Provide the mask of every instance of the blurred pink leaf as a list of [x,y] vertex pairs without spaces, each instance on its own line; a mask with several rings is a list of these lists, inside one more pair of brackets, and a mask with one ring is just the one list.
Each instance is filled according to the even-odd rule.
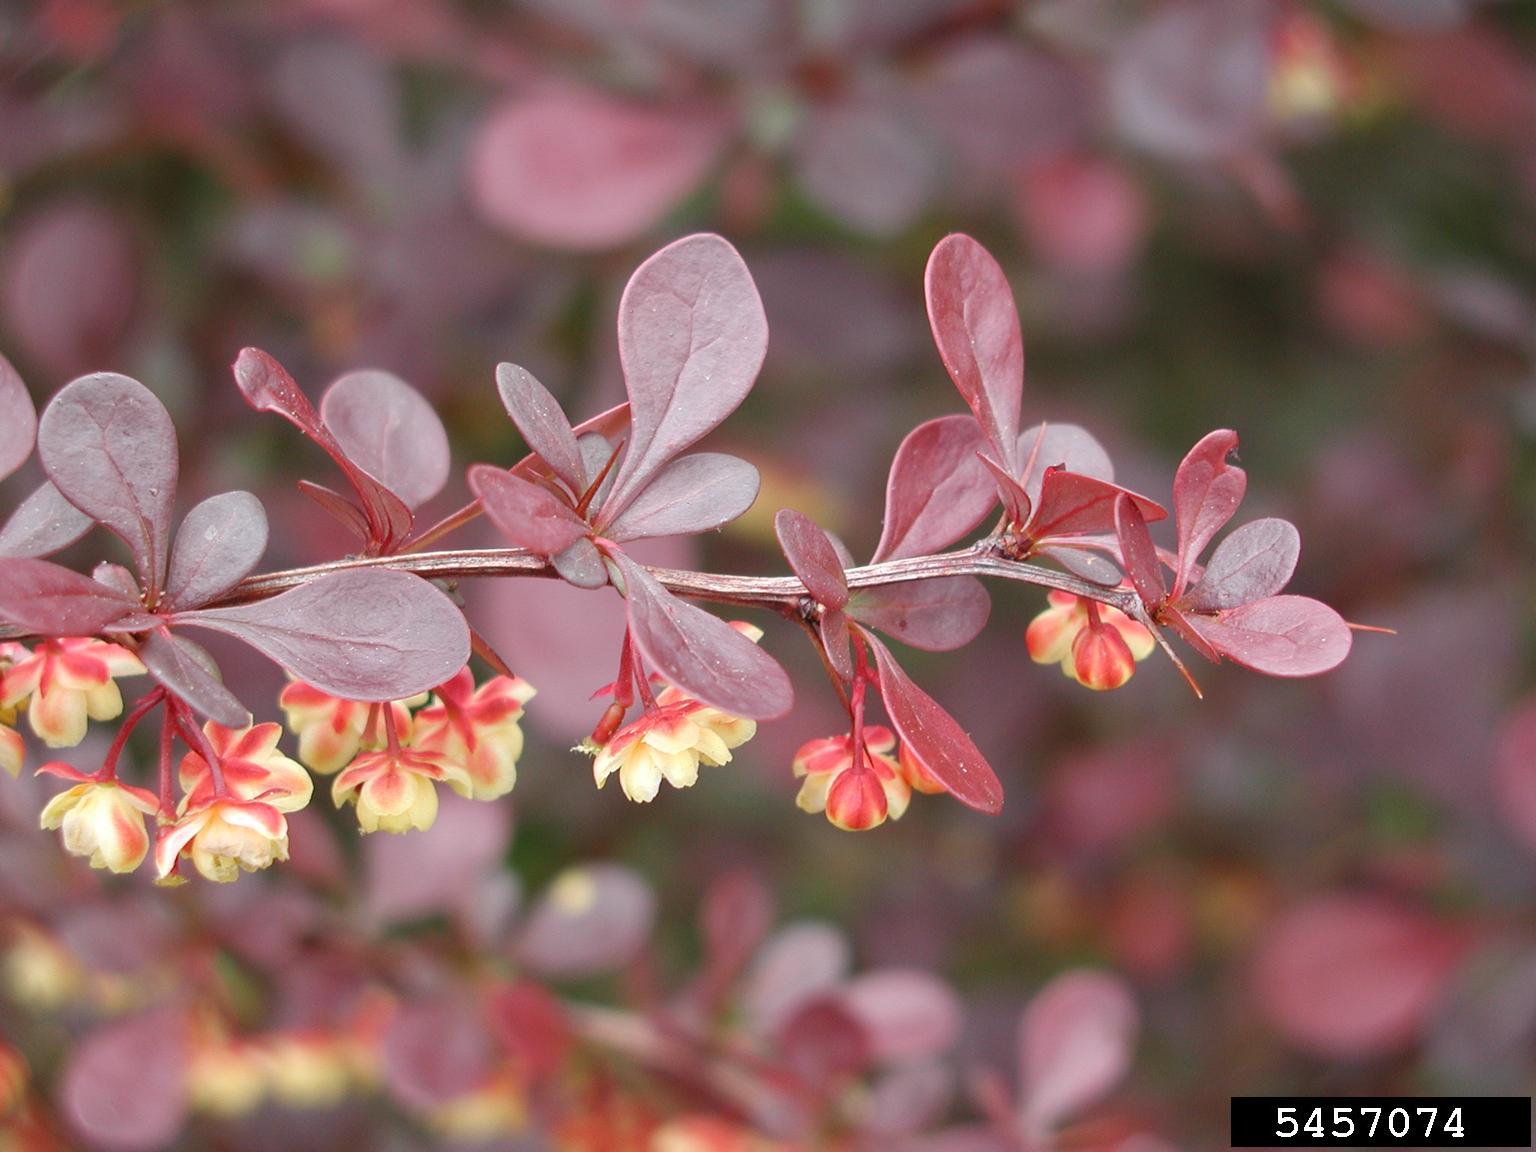
[[137,599],[46,560],[27,558],[9,558],[0,565],[0,618],[31,632],[49,636],[89,636],[141,607]]
[[0,530],[0,557],[43,557],[61,550],[83,537],[94,525],[94,521],[68,501],[51,481],[45,481],[16,508]]
[[349,459],[413,510],[437,495],[448,479],[451,461],[447,434],[433,406],[406,382],[390,373],[376,370],[348,372],[330,385],[322,397],[320,414],[323,425],[335,438]]
[[765,355],[768,336],[762,305],[748,269],[735,249],[718,235],[700,234],[677,240],[646,260],[628,281],[619,308],[619,347],[630,404],[630,427],[625,455],[602,508],[601,520],[612,522],[666,462],[716,427],[738,406],[752,388]]
[[332,695],[359,701],[391,701],[427,691],[449,679],[467,662],[470,654],[469,630],[459,609],[437,588],[413,574],[375,567],[331,573],[272,598],[246,605],[181,612],[174,617],[175,623],[206,628],[234,636],[259,651],[292,674]]
[[990,765],[952,716],[912,682],[882,643],[866,633],[864,637],[875,655],[879,670],[879,686],[884,705],[900,738],[925,769],[957,799],[969,807],[992,815],[1000,810],[1003,802],[1002,787]]
[[1429,916],[1369,895],[1342,894],[1320,896],[1285,913],[1271,928],[1257,950],[1253,984],[1258,1005],[1273,1026],[1292,1043],[1309,1052],[1333,1059],[1377,1056],[1399,1049],[1414,1040],[1442,993],[1468,942],[1464,932]]
[[514,546],[547,556],[562,552],[591,533],[591,528],[568,503],[547,488],[491,465],[475,464],[469,468],[468,481],[486,514],[501,534]]
[[187,1057],[181,1017],[170,1011],[159,1011],[112,1023],[91,1032],[69,1055],[59,1086],[59,1108],[71,1128],[95,1147],[118,1152],[151,1152],[171,1146],[187,1117],[185,1086]]
[[1502,721],[1493,763],[1493,785],[1500,815],[1526,848],[1536,852],[1536,701],[1526,698]]
[[887,968],[866,973],[852,979],[842,991],[842,1002],[862,1024],[868,1037],[873,1058],[896,1063],[936,1055],[949,1049],[959,1038],[964,1012],[958,994],[946,983],[931,973],[918,969]]
[[975,454],[985,445],[981,430],[973,416],[953,415],[933,419],[917,426],[902,442],[891,465],[887,486],[884,522],[875,562],[934,553],[950,546],[978,526],[998,500],[993,480]]
[[575,978],[615,971],[631,961],[649,939],[655,916],[655,897],[642,878],[632,870],[616,864],[594,864],[567,870],[559,875],[533,906],[516,947],[516,954],[531,970],[550,978]]
[[47,208],[17,224],[11,232],[0,274],[0,300],[11,331],[26,354],[56,377],[67,377],[119,359],[135,313],[140,269],[133,242],[120,218],[111,211],[88,203],[68,203]]
[[162,589],[178,472],[177,436],[169,414],[155,395],[135,380],[112,373],[97,373],[71,382],[49,402],[38,427],[38,449],[41,462],[55,486],[72,503],[120,537],[130,547],[146,590],[153,593]]
[[902,1064],[882,1074],[869,1087],[867,1097],[861,1106],[861,1126],[866,1130],[884,1135],[913,1134],[933,1127],[949,1112],[955,1095],[955,1072],[940,1061],[917,1060]]
[[408,1109],[425,1110],[439,1107],[480,1087],[495,1069],[496,1046],[483,1007],[465,996],[445,994],[427,1001],[407,1002],[390,1021],[381,1042],[382,1077],[391,1095]]
[[30,457],[36,436],[37,424],[36,410],[25,384],[8,359],[0,354],[0,480],[11,475]]
[[497,365],[496,375],[498,391],[507,413],[522,434],[531,451],[541,459],[553,475],[564,482],[574,496],[581,495],[588,481],[575,434],[567,417],[554,397],[529,371],[517,365],[505,362]]
[[935,144],[891,93],[877,93],[814,110],[796,141],[795,153],[801,184],[810,199],[837,220],[855,230],[874,237],[892,237],[914,223],[937,189],[940,166]]
[[817,998],[804,1003],[790,1015],[774,1039],[773,1050],[779,1061],[806,1086],[825,1095],[832,1095],[852,1076],[864,1069],[872,1055],[870,1034],[852,1011],[837,998]]
[[436,820],[430,829],[408,836],[376,836],[365,839],[363,853],[366,878],[364,902],[376,923],[387,926],[451,911],[470,899],[480,878],[500,867],[512,837],[511,809],[505,804],[480,803],[444,793]]
[[234,491],[210,497],[195,505],[179,525],[172,550],[166,589],[169,604],[182,608],[198,607],[226,593],[255,568],[266,548],[269,530],[265,511],[259,499],[247,491]]
[[831,540],[826,533],[807,516],[791,509],[782,509],[775,516],[774,525],[777,539],[791,569],[806,587],[811,597],[827,609],[840,609],[848,605],[849,595],[842,562]]
[[742,1009],[757,1035],[765,1036],[776,1031],[796,1008],[809,999],[831,990],[847,973],[851,965],[851,951],[846,937],[831,925],[814,921],[804,921],[786,925],[767,941],[750,967],[742,987]]
[[1031,1000],[1020,1021],[1019,1032],[1021,1118],[1032,1135],[1042,1139],[1069,1116],[1101,1098],[1119,1083],[1131,1066],[1140,1018],[1133,995],[1124,980],[1108,973],[1078,969],[1056,977]]
[[1031,249],[1049,263],[1072,274],[1089,277],[1113,276],[1123,273],[1136,257],[1148,230],[1149,209],[1140,186],[1122,167],[1100,157],[1067,155],[1030,166],[1020,179],[1015,204]]
[[671,461],[660,468],[616,519],[601,530],[606,537],[619,542],[650,537],[691,534],[715,530],[741,516],[755,502],[761,482],[756,467],[737,457],[720,453],[694,453]]
[[790,710],[794,693],[787,674],[766,652],[722,620],[667,592],[644,568],[617,550],[610,557],[623,576],[629,631],[648,668],[697,699],[734,716],[763,720],[778,718]]
[[474,145],[469,175],[471,195],[488,221],[522,239],[559,248],[602,249],[625,243],[642,235],[694,190],[714,164],[724,141],[724,123],[714,114],[696,108],[647,106],[573,88],[553,88],[511,97],[489,113]]
[[169,689],[203,715],[226,727],[240,729],[250,722],[250,711],[223,684],[217,666],[210,655],[199,646],[164,629],[149,632],[136,654],[157,682]]
[[934,247],[925,272],[925,289],[930,326],[945,367],[982,428],[998,459],[1011,472],[1017,469],[1018,427],[1023,384],[1024,354],[1016,305],[1006,276],[994,258],[977,241],[963,234],[951,234]]
[[1139,146],[1173,159],[1208,160],[1236,153],[1252,143],[1264,121],[1270,60],[1270,7],[1266,0],[1181,0],[1154,9],[1118,47],[1109,72],[1109,104],[1119,131]]
[[984,585],[974,577],[958,576],[877,586],[859,590],[850,602],[849,614],[860,623],[883,632],[911,646],[928,651],[950,651],[964,646],[981,633],[990,613],[990,597]]

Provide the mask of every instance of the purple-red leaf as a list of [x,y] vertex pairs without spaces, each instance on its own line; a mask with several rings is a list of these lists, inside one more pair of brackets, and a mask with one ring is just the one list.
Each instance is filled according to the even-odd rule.
[[900,738],[925,769],[959,801],[979,811],[995,815],[1001,808],[1004,794],[995,773],[970,738],[949,713],[911,681],[882,642],[866,633],[865,638],[874,653],[879,669],[880,691],[885,707]]
[[38,450],[43,465],[53,483],[70,502],[124,540],[131,549],[145,587],[152,592],[162,587],[178,470],[177,443],[171,418],[155,395],[134,379],[111,373],[98,373],[77,379],[59,392],[45,409],[38,430]]
[[36,411],[26,386],[9,361],[0,354],[0,480],[19,469],[32,452],[37,428]]
[[405,540],[413,523],[410,510],[402,500],[351,460],[336,438],[317,416],[307,398],[287,371],[272,357],[259,349],[244,348],[233,366],[236,383],[248,404],[256,411],[272,412],[286,419],[326,452],[342,470],[357,493],[369,526],[370,542],[380,548]]
[[662,467],[602,534],[615,541],[674,535],[682,535],[714,530],[742,515],[754,503],[761,483],[756,467],[738,457],[719,453],[696,453],[676,459]]
[[45,481],[15,510],[0,531],[0,557],[40,557],[53,554],[80,539],[94,525],[94,521],[68,501],[51,481]]
[[[588,443],[598,441],[610,445],[604,457],[604,464],[613,451],[610,442],[615,442],[629,425],[629,403],[625,403],[615,406],[573,428],[582,462],[582,474],[578,487],[587,486],[596,473],[587,466],[584,448]],[[510,469],[513,474],[529,479],[558,475],[536,451],[525,457]]]
[[497,388],[505,409],[531,449],[558,479],[564,482],[574,495],[580,495],[586,484],[586,477],[576,436],[565,414],[551,393],[526,369],[511,363],[500,363],[496,370]]
[[415,509],[435,496],[447,481],[451,464],[449,443],[445,429],[431,404],[405,381],[383,370],[363,370],[345,374],[329,386],[322,398],[320,413],[323,426],[332,434],[350,460],[410,508]]
[[597,864],[565,871],[558,876],[533,907],[517,945],[516,957],[537,973],[549,977],[583,977],[617,970],[632,960],[648,939],[655,919],[655,896],[639,874],[618,864]]
[[59,1081],[59,1107],[71,1130],[86,1140],[91,1147],[116,1152],[151,1152],[172,1146],[187,1116],[187,1024],[172,1010],[159,1010],[99,1027],[72,1048]]
[[875,562],[934,553],[946,549],[977,526],[997,501],[992,480],[976,455],[985,443],[977,420],[964,414],[931,419],[912,430],[899,447],[891,467],[887,485],[884,526],[874,557]]
[[696,186],[714,162],[724,138],[724,122],[711,112],[630,102],[575,88],[547,89],[516,95],[494,110],[481,129],[472,153],[470,187],[480,213],[495,225],[534,243],[577,249],[600,249],[628,242],[652,227]]
[[852,654],[849,617],[843,609],[831,609],[824,612],[818,620],[816,626],[829,663],[838,677],[846,683],[851,682],[856,672]]
[[600,588],[608,583],[608,571],[601,554],[589,537],[583,536],[562,552],[550,556],[550,564],[564,580],[576,587],[588,589]]
[[250,645],[299,678],[332,695],[359,701],[387,701],[405,698],[438,686],[459,671],[470,656],[470,636],[461,612],[446,595],[418,576],[390,569],[370,568],[331,573],[270,599],[246,605],[178,613],[175,623],[202,627],[232,635]]
[[849,610],[854,619],[917,648],[929,651],[948,651],[964,646],[977,636],[985,625],[990,611],[990,598],[982,582],[971,576],[956,576],[877,586],[860,590],[853,598]]
[[947,371],[976,417],[998,457],[1010,472],[1017,471],[1018,427],[1023,385],[1024,353],[1016,306],[1008,280],[997,262],[977,241],[963,234],[952,234],[939,243],[929,258],[925,274],[927,309],[934,338]]
[[1039,540],[1054,537],[1112,532],[1115,527],[1115,508],[1118,497],[1124,496],[1134,504],[1144,521],[1157,521],[1166,518],[1166,510],[1151,500],[1106,481],[1052,467],[1045,472],[1039,490],[1039,498],[1029,528],[1031,539]]
[[370,534],[369,523],[363,511],[344,496],[325,486],[301,478],[296,484],[299,490],[349,529],[363,542],[367,542]]
[[235,491],[210,497],[192,508],[179,527],[172,552],[166,590],[170,604],[178,608],[194,608],[211,601],[231,589],[255,567],[264,552],[268,538],[268,523],[261,501],[249,492]]
[[1031,1001],[1020,1021],[1021,1109],[1023,1122],[1034,1137],[1045,1138],[1063,1119],[1109,1092],[1130,1068],[1140,1017],[1132,994],[1122,979],[1102,972],[1076,971],[1056,977]]
[[1306,677],[1329,671],[1343,661],[1351,648],[1352,634],[1346,622],[1329,606],[1307,597],[1285,595],[1266,598],[1212,615],[1184,613],[1183,620],[1212,648],[1237,663],[1266,674],[1285,677]]
[[1197,584],[1182,597],[1181,606],[1196,612],[1208,612],[1232,608],[1278,594],[1293,574],[1299,555],[1300,543],[1299,534],[1293,525],[1283,519],[1267,518],[1250,522],[1235,530],[1218,545]]
[[199,645],[159,628],[150,633],[138,650],[138,656],[151,675],[161,684],[208,718],[226,727],[239,729],[250,722],[249,710],[223,685],[217,666],[210,655]]
[[0,619],[40,635],[55,636],[91,636],[109,624],[141,608],[137,600],[75,572],[45,560],[29,558],[12,558],[0,563]]
[[590,532],[590,527],[566,502],[545,487],[490,465],[476,464],[468,470],[468,484],[479,498],[487,515],[506,539],[515,546],[543,555],[552,555],[563,552]]
[[1073,473],[1109,482],[1114,480],[1113,466],[1106,451],[1092,435],[1077,425],[1052,423],[1025,430],[1019,437],[1018,459],[1025,474],[1021,482],[1032,503],[1039,502],[1042,479],[1049,468],[1058,467]]
[[776,535],[790,568],[806,587],[811,597],[825,608],[835,610],[844,608],[850,600],[842,563],[832,542],[826,533],[807,516],[791,509],[782,509],[776,515],[774,523]]
[[956,992],[937,976],[919,969],[890,968],[865,973],[850,981],[843,993],[843,1002],[864,1027],[870,1039],[872,1054],[879,1060],[900,1061],[935,1055],[951,1047],[959,1036],[963,1022],[963,1006]]
[[754,643],[720,619],[670,594],[641,566],[619,551],[610,554],[624,581],[629,630],[648,667],[690,695],[731,715],[758,720],[774,719],[790,711],[794,690],[785,671]]
[[1009,469],[983,452],[978,454],[978,461],[992,477],[997,497],[1002,503],[1007,522],[1011,525],[1023,525],[1028,521],[1034,502],[1023,486],[1014,478]]
[[1200,554],[1218,531],[1231,519],[1242,499],[1246,488],[1246,474],[1242,469],[1227,462],[1227,457],[1237,449],[1237,434],[1229,430],[1217,430],[1208,434],[1191,449],[1177,469],[1173,486],[1174,507],[1177,525],[1178,563],[1173,589],[1175,599],[1187,588],[1189,575]]
[[1126,495],[1118,498],[1115,507],[1116,534],[1120,545],[1125,571],[1143,602],[1150,610],[1166,600],[1167,591],[1162,574],[1158,554],[1147,527],[1145,519],[1134,500]]
[[612,522],[664,463],[713,429],[740,404],[754,383],[767,349],[767,324],[760,299],[748,269],[735,249],[718,235],[702,234],[682,238],[653,255],[632,276],[621,299],[618,324],[620,353],[630,401],[631,426],[626,454],[604,506],[605,519]]

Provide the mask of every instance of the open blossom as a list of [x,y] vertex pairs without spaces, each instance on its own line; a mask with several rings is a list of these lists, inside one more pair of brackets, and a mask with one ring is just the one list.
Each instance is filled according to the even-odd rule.
[[909,758],[910,769],[905,769],[896,756],[896,734],[882,725],[868,725],[863,728],[864,755],[856,756],[852,734],[812,740],[801,746],[792,763],[793,773],[803,781],[796,799],[797,806],[810,813],[824,812],[833,824],[846,830],[864,830],[878,826],[887,819],[899,819],[909,804],[913,787],[909,774],[913,768],[922,773],[920,790],[934,792],[936,783]]
[[[295,680],[285,686],[279,698],[279,706],[284,711],[288,729],[299,737],[299,759],[313,771],[328,775],[346,767],[361,751],[382,748],[385,742],[381,724],[376,724],[373,731],[367,731],[372,704],[333,697],[306,683]],[[409,724],[409,708],[427,702],[426,694],[392,703],[398,724]]]
[[474,800],[492,800],[508,793],[516,782],[516,763],[525,745],[520,723],[525,704],[535,695],[535,689],[519,677],[496,676],[477,688],[468,667],[436,689],[432,702],[414,717],[412,746],[463,767],[469,776]]
[[179,776],[184,793],[175,822],[162,828],[154,848],[157,877],[162,882],[177,882],[179,859],[190,858],[197,871],[210,881],[231,882],[243,871],[256,871],[288,858],[288,830],[284,813],[303,809],[312,797],[313,782],[301,766],[278,751],[279,725],[268,723],[233,729],[209,722],[203,730],[218,761],[223,791],[203,755],[189,752],[181,761]]
[[361,831],[365,833],[380,831],[399,833],[411,830],[426,830],[434,824],[438,809],[437,782],[445,782],[462,797],[472,795],[472,783],[466,769],[433,752],[402,747],[361,754],[335,778],[332,788],[332,799],[338,807],[354,801]]
[[53,797],[41,812],[40,823],[43,830],[60,830],[66,852],[87,859],[92,867],[123,874],[135,870],[149,852],[150,838],[145,826],[145,816],[154,816],[160,805],[153,793],[111,780],[91,779],[66,764],[52,763],[38,769],[77,782],[71,788]]
[[35,734],[52,748],[76,746],[85,736],[88,718],[100,721],[115,719],[122,712],[123,701],[114,677],[144,674],[145,668],[135,655],[123,647],[91,638],[46,639],[28,654],[23,648],[14,663],[0,677],[0,709],[14,709],[25,700],[29,723]]
[[643,803],[655,799],[663,779],[678,788],[689,787],[697,781],[699,765],[720,766],[732,760],[731,750],[755,735],[755,722],[730,716],[671,689],[675,694],[669,703],[661,703],[618,731],[597,750],[594,765],[594,779],[599,789],[617,771],[621,788],[630,800]]
[[1098,691],[1122,686],[1134,672],[1135,663],[1145,659],[1155,647],[1155,639],[1147,628],[1112,606],[1096,604],[1097,622],[1089,602],[1071,593],[1053,590],[1047,595],[1051,606],[1034,618],[1026,631],[1026,645],[1033,661],[1042,664],[1060,663],[1065,676]]

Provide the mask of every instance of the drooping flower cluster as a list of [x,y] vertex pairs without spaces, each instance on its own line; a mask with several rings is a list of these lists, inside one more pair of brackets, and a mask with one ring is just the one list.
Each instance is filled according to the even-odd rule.
[[31,652],[19,644],[6,644],[0,654],[0,664],[9,663],[0,677],[0,722],[14,723],[14,714],[25,708],[31,730],[50,748],[73,747],[85,737],[88,720],[105,721],[117,718],[123,710],[123,699],[114,678],[143,674],[147,669],[132,652],[118,645],[86,637],[42,640]]
[[433,692],[383,706],[339,699],[301,682],[290,683],[279,698],[290,729],[299,736],[301,758],[316,772],[336,774],[331,794],[338,807],[354,802],[362,832],[424,830],[434,824],[438,808],[437,783],[445,783],[460,795],[488,801],[509,793],[516,781],[516,764],[525,743],[519,720],[535,689],[519,677],[495,676],[477,688],[467,666]]
[[1134,673],[1136,663],[1147,658],[1155,648],[1155,639],[1147,628],[1112,606],[1099,604],[1066,592],[1052,590],[1048,595],[1050,607],[1035,617],[1026,631],[1026,645],[1032,660],[1040,665],[1059,663],[1065,676],[1094,690],[1112,690],[1125,684]]
[[824,812],[831,823],[845,830],[859,831],[877,827],[887,819],[897,820],[905,813],[914,791],[932,795],[946,790],[902,746],[898,752],[896,733],[882,725],[864,725],[861,751],[852,733],[808,741],[797,751],[791,766],[796,778],[803,780],[795,802],[804,812]]

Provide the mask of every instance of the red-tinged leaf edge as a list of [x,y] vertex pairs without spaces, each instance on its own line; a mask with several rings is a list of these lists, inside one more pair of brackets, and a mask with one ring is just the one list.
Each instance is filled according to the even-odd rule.
[[1146,521],[1135,501],[1127,495],[1117,497],[1115,505],[1115,528],[1121,551],[1125,572],[1148,611],[1154,611],[1167,599],[1167,590],[1162,576],[1158,554],[1147,527]]
[[1026,532],[1031,541],[1039,541],[1056,537],[1115,532],[1115,509],[1117,498],[1129,497],[1146,523],[1166,519],[1167,511],[1154,501],[1107,481],[1051,467],[1046,470],[1041,482],[1040,498]]
[[651,574],[617,548],[607,554],[623,581],[630,637],[652,671],[699,700],[729,714],[749,719],[772,720],[789,713],[793,703],[793,690],[788,675],[770,656],[724,621],[670,594]]
[[827,534],[806,515],[791,509],[782,509],[775,516],[774,525],[776,536],[789,567],[805,586],[812,599],[827,610],[841,610],[848,604],[849,594],[843,567],[836,550]]
[[1184,621],[1212,648],[1238,664],[1272,676],[1292,678],[1311,677],[1334,669],[1349,655],[1353,636],[1347,623],[1333,609],[1316,600],[1300,596],[1284,595],[1265,598],[1211,615],[1184,612]]
[[932,334],[946,369],[976,418],[999,460],[1011,476],[1017,469],[1018,427],[1024,377],[1024,351],[1016,304],[1006,276],[994,258],[974,239],[958,232],[942,239],[931,254],[925,270],[925,296]]
[[900,738],[925,769],[962,803],[982,813],[997,814],[1003,805],[1003,789],[993,769],[954,718],[922,690],[905,673],[885,645],[867,631],[860,632],[874,653],[879,671],[880,691],[886,710]]
[[993,482],[976,454],[986,443],[978,423],[971,415],[958,414],[929,420],[913,429],[898,448],[888,476],[882,536],[872,559],[877,562],[939,552],[946,549],[978,526],[997,501]]
[[1181,597],[1188,584],[1192,569],[1209,542],[1234,515],[1246,491],[1246,473],[1226,459],[1237,450],[1238,436],[1233,430],[1220,429],[1207,434],[1188,453],[1178,467],[1173,484],[1173,502],[1177,527],[1178,559],[1172,593],[1175,599]]
[[58,552],[79,540],[94,526],[94,521],[68,501],[51,481],[45,481],[19,505],[0,530],[0,557],[44,557]]
[[257,411],[274,413],[287,420],[330,456],[347,478],[357,495],[369,527],[369,552],[377,554],[403,542],[410,534],[413,518],[406,504],[350,459],[341,445],[321,421],[307,398],[288,372],[270,354],[250,347],[241,350],[232,368],[237,385],[250,407]]
[[547,488],[491,465],[475,464],[468,471],[468,484],[479,499],[486,514],[501,533],[513,546],[548,556],[563,552],[591,532],[590,527],[573,509]]
[[8,359],[0,354],[0,479],[4,479],[19,469],[31,455],[34,446],[37,428],[36,410],[25,384]]
[[977,453],[979,462],[992,477],[997,498],[1002,504],[1008,524],[1022,526],[1028,522],[1033,503],[1025,490],[1003,465],[982,453]]
[[532,452],[554,476],[563,482],[574,496],[579,496],[587,482],[575,431],[555,398],[534,375],[518,365],[505,362],[497,365],[496,376],[498,392],[505,409]]
[[330,488],[301,478],[297,483],[298,489],[333,517],[354,533],[361,542],[367,543],[370,538],[370,527],[366,516],[355,504]]
[[223,683],[216,663],[202,647],[163,628],[159,628],[149,634],[136,653],[153,678],[204,716],[226,727],[240,729],[250,722],[250,713]]
[[49,561],[33,558],[9,558],[0,564],[0,619],[38,635],[60,637],[94,635],[110,624],[142,609],[137,600],[87,577]]
[[951,651],[970,643],[984,628],[990,612],[990,597],[984,585],[974,577],[963,575],[877,586],[861,590],[850,600],[849,613],[856,621],[887,634],[913,647],[928,651]]

